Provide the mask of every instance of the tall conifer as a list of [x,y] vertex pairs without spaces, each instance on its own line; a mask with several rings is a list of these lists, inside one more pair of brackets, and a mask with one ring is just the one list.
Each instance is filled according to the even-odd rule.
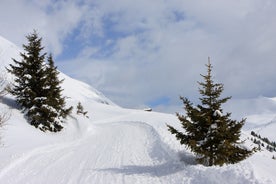
[[221,94],[224,89],[223,84],[217,84],[213,82],[211,73],[212,69],[212,66],[209,61],[207,65],[207,75],[201,75],[205,82],[198,82],[200,86],[199,91],[202,96],[200,100],[202,104],[195,106],[186,98],[181,97],[186,111],[186,115],[181,115],[177,112],[177,117],[181,122],[184,132],[179,131],[168,124],[169,131],[174,134],[181,144],[184,144],[196,154],[198,162],[210,166],[214,165],[233,164],[238,162],[248,157],[252,152],[252,151],[242,148],[240,138],[241,129],[245,122],[245,118],[240,121],[232,120],[230,118],[231,113],[223,113],[221,105],[228,101],[231,97],[221,98]]
[[45,110],[43,107],[47,98],[47,93],[45,89],[46,79],[45,66],[44,61],[46,53],[41,54],[43,47],[41,46],[41,42],[42,38],[39,38],[35,30],[33,33],[26,36],[28,44],[23,46],[25,53],[19,53],[23,60],[19,61],[13,59],[15,65],[10,64],[10,69],[7,69],[9,72],[15,75],[15,82],[9,91],[15,96],[18,103],[22,108],[31,124],[37,127],[43,125],[43,118],[45,115]]
[[48,61],[48,65],[46,64],[45,59],[46,53],[42,53],[43,48],[41,45],[42,38],[39,38],[37,32],[35,31],[26,37],[28,41],[28,44],[23,46],[25,53],[20,53],[21,61],[13,60],[15,64],[10,64],[10,68],[7,68],[8,72],[12,73],[15,77],[14,83],[9,90],[16,98],[17,103],[21,106],[30,124],[44,131],[48,130],[51,131],[58,131],[62,129],[60,121],[59,122],[60,117],[65,118],[68,113],[70,112],[71,108],[67,109],[64,109],[65,101],[63,97],[61,97],[61,92],[62,90],[59,85],[63,81],[59,81],[57,77],[58,73],[51,56],[49,56]]
[[51,122],[55,122],[55,123],[59,122],[61,118],[66,118],[67,115],[71,112],[72,108],[73,107],[70,107],[66,109],[65,105],[66,105],[65,101],[65,97],[62,96],[62,91],[63,91],[60,85],[63,81],[58,79],[59,72],[54,64],[52,54],[50,54],[47,59],[48,63],[46,71],[47,77],[47,78],[46,82],[48,91],[47,94],[48,97],[46,102],[48,106],[52,108],[52,113],[51,111],[52,116],[50,120]]

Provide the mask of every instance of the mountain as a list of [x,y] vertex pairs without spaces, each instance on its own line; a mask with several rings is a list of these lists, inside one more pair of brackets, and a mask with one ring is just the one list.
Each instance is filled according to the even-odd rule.
[[248,99],[230,100],[227,107],[226,106],[227,111],[232,112],[236,117],[234,118],[239,119],[245,117],[247,118],[245,126],[243,128],[244,131],[249,132],[254,131],[261,135],[270,139],[271,140],[276,142],[276,136],[275,132],[276,128],[276,98],[271,98],[260,96],[260,97],[252,99]]
[[[73,113],[66,121],[64,129],[58,133],[45,133],[40,131],[27,123],[22,113],[18,110],[13,97],[9,95],[5,96],[0,103],[1,112],[11,116],[1,130],[0,165],[0,183],[11,184],[27,183],[40,184],[47,183],[56,184],[95,183],[99,184],[108,183],[116,184],[155,183],[164,183],[177,184],[181,183],[214,184],[228,183],[235,184],[249,184],[253,183],[268,184],[276,183],[275,171],[276,167],[276,160],[271,159],[276,154],[263,149],[244,161],[238,164],[219,167],[205,167],[195,163],[194,155],[176,141],[174,136],[167,131],[166,123],[181,128],[175,115],[121,108],[95,89],[84,83],[71,78],[61,72],[60,78],[65,79],[63,84],[64,94],[67,98],[67,103],[74,107]],[[19,59],[20,48],[0,37],[0,51],[1,73],[5,74],[5,69],[13,58]],[[250,128],[271,128],[269,122],[259,122],[264,115],[251,113],[249,120],[252,125],[243,131],[242,138],[245,142],[245,146],[251,147],[255,146],[251,140]],[[89,118],[76,114],[77,102],[81,102]],[[6,73],[8,80],[12,80],[12,76]]]

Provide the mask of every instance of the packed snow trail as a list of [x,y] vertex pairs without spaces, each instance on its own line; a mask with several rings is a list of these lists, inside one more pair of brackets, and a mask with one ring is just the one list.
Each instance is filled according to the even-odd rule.
[[[0,173],[0,181],[5,181],[6,184],[10,183],[14,184],[31,183],[67,183],[65,184],[74,183],[135,183],[139,182],[146,183],[160,183],[158,176],[154,176],[155,173],[158,168],[153,167],[164,163],[171,158],[163,148],[157,134],[150,126],[143,123],[129,123],[119,122],[105,124],[93,127],[95,129],[90,133],[88,132],[84,137],[74,142],[55,145],[37,149],[26,154],[14,161],[4,168]],[[147,177],[142,180],[132,176],[136,172],[143,174],[145,169],[148,174],[152,174],[153,176]],[[159,154],[155,154],[158,150]]]
[[172,154],[161,140],[159,135],[153,127],[143,122],[113,122],[111,123],[99,124],[91,126],[89,130],[80,138],[71,142],[63,143],[37,148],[25,154],[13,161],[1,170],[0,175],[0,183],[11,184],[20,184],[24,183],[35,184],[39,183],[64,184],[88,184],[92,183],[103,184],[140,184],[155,183],[153,184],[166,183],[229,183],[225,178],[231,179],[231,184],[244,183],[242,184],[259,183],[254,177],[253,173],[243,173],[248,170],[246,164],[242,167],[222,170],[224,169],[214,167],[209,169],[199,165],[188,165],[178,160],[172,160],[178,156]]

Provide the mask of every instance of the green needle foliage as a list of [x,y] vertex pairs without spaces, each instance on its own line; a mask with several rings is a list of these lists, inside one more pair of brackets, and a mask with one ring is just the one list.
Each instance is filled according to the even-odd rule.
[[20,53],[21,61],[13,60],[15,64],[10,64],[10,68],[6,69],[15,76],[15,80],[13,84],[9,89],[9,92],[15,96],[17,102],[21,107],[26,116],[26,117],[30,124],[44,131],[59,131],[62,129],[61,118],[65,118],[73,108],[65,109],[65,101],[61,94],[62,90],[60,86],[63,80],[58,80],[58,72],[55,66],[51,54],[48,58],[48,63],[45,62],[46,53],[41,53],[43,49],[41,45],[42,38],[39,38],[35,30],[33,33],[26,36],[28,44],[23,46],[25,53]]
[[[48,92],[47,104],[55,109],[56,112],[54,116],[56,118],[66,118],[71,112],[73,108],[72,106],[68,108],[65,108],[66,103],[65,101],[65,97],[62,96],[62,92],[63,90],[60,85],[65,80],[59,80],[58,76],[59,74],[59,72],[54,64],[54,62],[51,54],[50,54],[47,59],[48,63],[46,70],[47,78],[47,86]],[[54,122],[54,121],[55,120],[51,121]]]
[[81,114],[85,116],[87,116],[85,115],[89,112],[88,111],[84,111],[84,107],[82,106],[81,102],[78,102],[77,107],[77,114]]
[[245,122],[245,118],[240,121],[232,120],[230,118],[231,113],[223,113],[221,105],[227,102],[232,97],[221,98],[221,94],[224,89],[223,84],[214,83],[211,73],[212,71],[212,66],[209,61],[207,65],[207,75],[201,75],[205,82],[197,82],[200,86],[199,91],[201,98],[199,98],[202,104],[195,106],[186,98],[180,97],[183,102],[186,115],[181,115],[177,112],[177,116],[184,130],[182,133],[170,125],[167,125],[170,132],[176,136],[180,143],[185,145],[193,152],[197,155],[197,161],[202,164],[210,166],[228,164],[233,164],[243,160],[252,154],[252,151],[242,147],[240,139],[241,129]]

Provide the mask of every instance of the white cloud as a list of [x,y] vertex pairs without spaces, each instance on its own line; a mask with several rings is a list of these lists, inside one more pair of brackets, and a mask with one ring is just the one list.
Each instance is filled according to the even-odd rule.
[[47,48],[49,50],[55,54],[61,54],[63,47],[62,42],[78,25],[82,17],[82,7],[77,6],[77,2],[73,1],[64,1],[66,0],[56,1],[49,0],[43,1],[34,1],[22,0],[18,1],[14,0],[2,0],[0,8],[0,19],[1,23],[0,34],[20,46],[25,42],[25,35],[31,32],[35,29],[40,33],[43,38],[43,41]]
[[[276,2],[272,0],[218,1],[220,0],[205,1],[159,0],[153,1],[143,0],[137,1],[117,0],[115,4],[107,0],[59,1],[20,1],[14,2],[6,0],[1,2],[0,11],[0,20],[3,24],[0,28],[0,34],[19,45],[25,42],[24,35],[36,27],[41,33],[47,46],[55,54],[62,54],[65,48],[71,47],[71,45],[64,45],[66,39],[77,39],[83,49],[78,53],[76,58],[59,63],[60,69],[80,79],[84,80],[105,93],[112,99],[123,106],[132,107],[143,105],[156,99],[166,96],[170,98],[171,107],[179,103],[178,96],[182,95],[196,100],[198,96],[196,81],[201,80],[199,73],[205,73],[205,64],[209,55],[214,65],[214,73],[216,81],[225,83],[225,95],[231,95],[235,98],[244,98],[262,95],[267,96],[275,96],[274,78],[276,39],[275,35],[276,29]],[[158,108],[164,110],[162,103]]]

